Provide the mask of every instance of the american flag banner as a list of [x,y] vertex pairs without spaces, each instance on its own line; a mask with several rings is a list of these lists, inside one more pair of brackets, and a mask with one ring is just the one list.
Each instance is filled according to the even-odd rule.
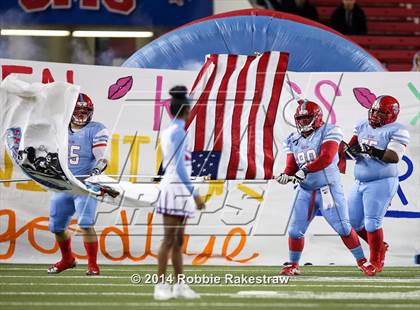
[[288,61],[288,53],[266,52],[259,55],[252,56],[240,55],[209,55],[205,63],[199,72],[191,90],[192,107],[190,120],[187,124],[193,154],[192,163],[194,176],[204,176],[211,175],[212,179],[271,179],[273,174],[273,166],[276,153],[274,142],[273,133],[278,114],[280,97],[285,77]]

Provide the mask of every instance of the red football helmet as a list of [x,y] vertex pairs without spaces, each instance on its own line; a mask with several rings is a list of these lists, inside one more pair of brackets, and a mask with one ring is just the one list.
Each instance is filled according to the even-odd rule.
[[322,126],[323,122],[322,118],[323,116],[321,108],[314,102],[305,99],[303,100],[298,100],[298,106],[294,117],[296,126],[299,133],[307,134],[317,129]]
[[92,101],[86,94],[80,93],[78,97],[74,111],[71,120],[72,123],[78,126],[84,126],[91,121],[91,120],[94,110],[93,102]]
[[368,114],[368,118],[370,126],[374,128],[381,127],[385,125],[396,121],[400,110],[400,106],[398,102],[393,96],[381,96],[377,98],[369,110]]

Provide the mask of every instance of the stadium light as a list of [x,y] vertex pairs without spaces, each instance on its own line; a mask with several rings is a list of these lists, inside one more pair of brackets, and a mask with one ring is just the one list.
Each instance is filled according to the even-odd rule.
[[44,30],[38,29],[40,30],[28,29],[1,29],[0,31],[0,35],[3,36],[35,36],[56,37],[63,37],[70,36],[70,31],[66,30]]
[[119,38],[148,38],[153,37],[154,33],[150,31],[95,31],[75,30],[77,31],[73,31],[72,36],[75,37],[98,37]]

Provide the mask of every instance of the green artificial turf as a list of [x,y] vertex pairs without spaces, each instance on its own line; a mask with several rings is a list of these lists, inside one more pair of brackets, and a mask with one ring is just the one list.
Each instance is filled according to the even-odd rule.
[[[47,265],[0,264],[0,309],[133,309],[264,309],[268,308],[285,309],[420,309],[420,267],[385,267],[383,271],[374,277],[366,277],[354,267],[340,267],[334,266],[322,267],[308,266],[302,267],[302,275],[290,278],[287,284],[260,283],[256,284],[239,283],[226,283],[225,278],[239,282],[243,276],[249,281],[259,279],[263,281],[263,277],[277,276],[281,267],[261,266],[240,267],[226,266],[186,266],[185,271],[186,275],[196,275],[203,281],[203,275],[214,278],[219,277],[220,284],[190,284],[202,297],[198,300],[173,300],[158,302],[153,299],[153,284],[145,284],[146,276],[154,274],[156,267],[151,265],[131,266],[108,265],[101,268],[102,274],[96,277],[88,277],[84,275],[87,266],[81,265],[57,275],[47,275],[46,271]],[[143,283],[137,284],[131,283],[132,274],[140,275]]]

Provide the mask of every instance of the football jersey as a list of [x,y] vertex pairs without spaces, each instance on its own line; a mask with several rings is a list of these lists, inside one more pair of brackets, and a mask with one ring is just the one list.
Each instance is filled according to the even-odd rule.
[[[297,132],[290,134],[283,144],[283,150],[287,153],[292,153],[299,168],[300,168],[316,159],[319,155],[321,146],[324,142],[330,141],[334,141],[339,144],[343,138],[343,131],[338,127],[331,124],[324,124],[310,135],[306,138]],[[340,174],[338,166],[339,159],[338,154],[336,154],[331,164],[324,169],[313,173],[308,173],[304,181],[300,185],[303,189],[310,190],[316,190],[328,184],[335,184],[340,183]]]
[[97,160],[94,155],[92,150],[96,147],[106,147],[109,136],[108,131],[104,125],[100,123],[92,121],[78,131],[72,131],[69,125],[68,134],[68,162],[69,168],[73,175],[89,175],[94,167]]
[[[378,128],[372,128],[369,124],[368,120],[363,120],[356,125],[354,129],[354,133],[358,138],[358,142],[361,144],[367,144],[379,149],[385,150],[390,142],[393,141],[400,143],[406,146],[408,145],[410,139],[408,130],[402,125],[396,122],[388,124]],[[354,173],[356,179],[363,182],[367,182],[390,177],[398,177],[398,164],[394,163],[386,163],[380,160],[372,158],[367,155],[361,155],[356,158],[356,163]]]

